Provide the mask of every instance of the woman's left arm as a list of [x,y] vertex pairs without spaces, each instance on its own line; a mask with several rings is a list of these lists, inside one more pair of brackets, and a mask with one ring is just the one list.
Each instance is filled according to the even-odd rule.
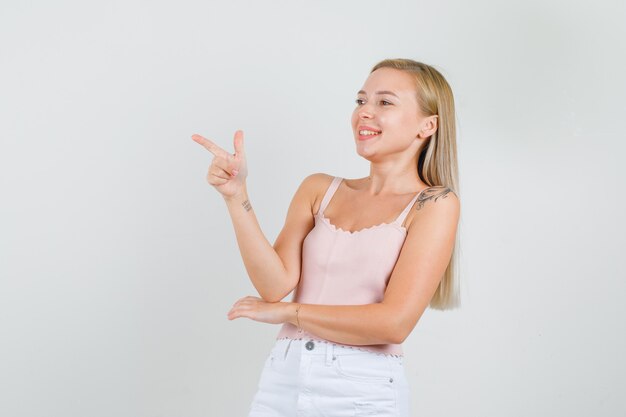
[[[437,193],[445,198],[422,201],[415,207],[421,212],[415,216],[408,229],[406,238],[390,278],[382,301],[378,303],[359,305],[337,305],[305,304],[290,302],[268,303],[257,297],[245,297],[237,301],[227,315],[229,320],[243,316],[257,321],[276,324],[288,322],[299,326],[304,330],[321,338],[339,343],[358,345],[402,343],[411,332],[431,300],[447,267],[454,247],[460,212],[460,201],[453,192]],[[297,319],[295,310],[300,305]]]

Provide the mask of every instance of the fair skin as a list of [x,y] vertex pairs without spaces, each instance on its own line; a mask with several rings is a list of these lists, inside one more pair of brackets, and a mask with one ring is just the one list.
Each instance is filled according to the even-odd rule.
[[[302,241],[314,226],[314,216],[333,177],[322,173],[309,175],[298,188],[289,207],[285,224],[274,244],[270,245],[260,229],[248,198],[245,180],[247,173],[242,131],[237,131],[234,140],[235,154],[230,154],[211,141],[198,135],[191,137],[215,155],[206,180],[223,195],[232,218],[239,246],[248,274],[261,297],[247,296],[236,301],[227,315],[228,319],[246,318],[265,323],[278,324],[287,322],[297,325],[295,310],[300,305],[298,317],[301,328],[322,338],[340,343],[358,345],[402,343],[413,329],[434,295],[452,253],[460,211],[460,203],[456,195],[445,187],[433,187],[423,192],[405,222],[407,235],[381,302],[362,305],[338,305],[304,304],[280,301],[296,287],[300,278]],[[352,125],[357,154],[370,161],[370,175],[366,178],[343,181],[325,214],[333,224],[345,230],[353,231],[392,220],[417,192],[427,188],[417,174],[417,153],[437,128],[437,116],[425,116],[419,110],[413,78],[405,72],[388,68],[382,68],[370,74],[356,97],[357,104],[352,116]],[[372,136],[364,136],[359,133],[364,127],[382,133]]]

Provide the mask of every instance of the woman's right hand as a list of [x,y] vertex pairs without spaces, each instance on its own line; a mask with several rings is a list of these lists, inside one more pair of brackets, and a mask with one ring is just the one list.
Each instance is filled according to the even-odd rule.
[[243,142],[243,131],[237,130],[234,136],[234,142],[235,154],[231,154],[215,144],[211,141],[197,134],[192,135],[193,140],[203,146],[214,155],[213,159],[208,171],[207,177],[207,182],[213,186],[222,194],[224,198],[231,198],[243,192],[245,185],[245,180],[248,174]]

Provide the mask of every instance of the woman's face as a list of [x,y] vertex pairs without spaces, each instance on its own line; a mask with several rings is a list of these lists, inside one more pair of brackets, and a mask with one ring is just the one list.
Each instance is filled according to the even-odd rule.
[[415,82],[411,75],[403,71],[391,68],[380,68],[369,75],[362,88],[357,94],[357,104],[352,116],[352,128],[359,155],[365,157],[403,152],[409,147],[413,148],[410,152],[415,153],[423,139],[417,139],[418,134],[423,126],[425,119],[421,114],[417,101]]

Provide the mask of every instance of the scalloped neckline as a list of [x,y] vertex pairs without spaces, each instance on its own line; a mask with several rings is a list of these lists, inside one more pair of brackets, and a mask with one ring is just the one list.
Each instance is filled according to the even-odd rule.
[[390,226],[401,231],[405,233],[407,232],[407,228],[399,224],[395,221],[390,223],[381,223],[360,229],[355,231],[351,231],[345,230],[332,224],[328,218],[318,211],[318,213],[314,216],[319,219],[328,226],[330,230],[334,232],[338,232],[350,235],[355,235],[369,230],[381,228],[386,226]]

